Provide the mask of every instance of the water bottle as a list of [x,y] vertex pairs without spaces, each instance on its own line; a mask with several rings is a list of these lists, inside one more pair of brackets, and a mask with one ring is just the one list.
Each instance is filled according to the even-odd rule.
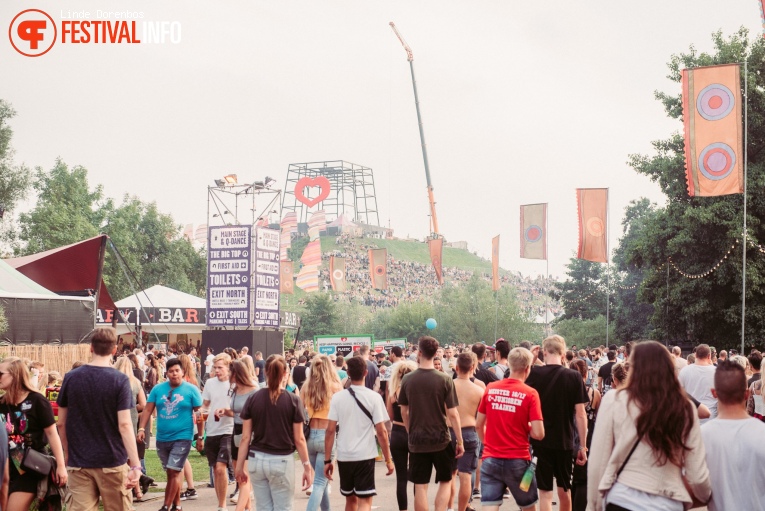
[[526,493],[529,489],[534,476],[537,463],[537,457],[535,456],[526,470],[521,480],[520,485],[520,490]]

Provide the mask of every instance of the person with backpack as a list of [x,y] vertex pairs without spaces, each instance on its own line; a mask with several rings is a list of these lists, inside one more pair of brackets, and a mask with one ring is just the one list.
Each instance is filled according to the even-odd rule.
[[495,342],[496,356],[496,362],[492,368],[498,380],[505,378],[505,374],[509,369],[507,357],[508,357],[510,350],[509,343],[502,338],[501,338]]

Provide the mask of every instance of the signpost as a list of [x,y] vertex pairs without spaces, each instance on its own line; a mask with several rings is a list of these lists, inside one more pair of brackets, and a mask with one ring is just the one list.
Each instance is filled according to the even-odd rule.
[[[240,226],[218,226],[208,228],[207,326],[235,326],[246,327],[250,325],[250,263],[252,259],[251,240],[251,225]],[[277,327],[278,325],[278,298],[277,300]]]
[[348,335],[314,336],[314,350],[323,355],[329,355],[333,354],[344,357],[351,355],[354,351],[359,349],[362,345],[373,346],[373,336],[370,334],[363,334],[359,335]]
[[391,347],[398,346],[403,350],[406,348],[407,340],[406,338],[397,338],[393,339],[375,340],[374,343],[374,352],[379,353],[385,350],[389,355]]
[[252,325],[262,327],[279,328],[280,322],[279,308],[280,304],[280,267],[279,262],[280,232],[274,229],[256,228],[256,247],[254,261],[253,286],[255,298],[253,302],[254,307]]

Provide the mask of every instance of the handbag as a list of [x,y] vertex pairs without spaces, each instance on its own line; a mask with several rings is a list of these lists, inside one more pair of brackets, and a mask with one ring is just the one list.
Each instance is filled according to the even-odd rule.
[[54,470],[55,464],[55,459],[52,457],[39,452],[29,447],[26,447],[21,463],[21,467],[26,471],[34,472],[42,476],[47,476]]

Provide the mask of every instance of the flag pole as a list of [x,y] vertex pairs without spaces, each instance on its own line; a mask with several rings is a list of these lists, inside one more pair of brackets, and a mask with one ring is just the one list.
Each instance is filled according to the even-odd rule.
[[[546,273],[546,286],[549,281],[549,260],[548,239],[549,241],[548,232],[548,217],[547,204],[545,204],[545,215],[544,238],[543,240],[545,249]],[[545,309],[545,337],[549,336],[549,323],[548,319],[549,303],[549,294],[550,293],[546,294]]]
[[744,181],[743,186],[744,190],[743,199],[743,233],[742,256],[742,301],[741,324],[741,355],[745,354],[745,319],[746,301],[745,297],[746,289],[746,251],[748,238],[747,237],[747,176],[748,154],[748,59],[745,59],[744,64]]
[[607,274],[606,277],[607,282],[606,297],[606,313],[607,318],[606,329],[606,346],[609,346],[609,335],[610,313],[610,253],[609,249],[610,227],[610,199],[609,195],[610,189],[607,188],[606,221],[607,230],[606,237]]
[[498,291],[499,290],[495,291],[495,330],[494,337],[495,343],[497,338],[498,320]]

